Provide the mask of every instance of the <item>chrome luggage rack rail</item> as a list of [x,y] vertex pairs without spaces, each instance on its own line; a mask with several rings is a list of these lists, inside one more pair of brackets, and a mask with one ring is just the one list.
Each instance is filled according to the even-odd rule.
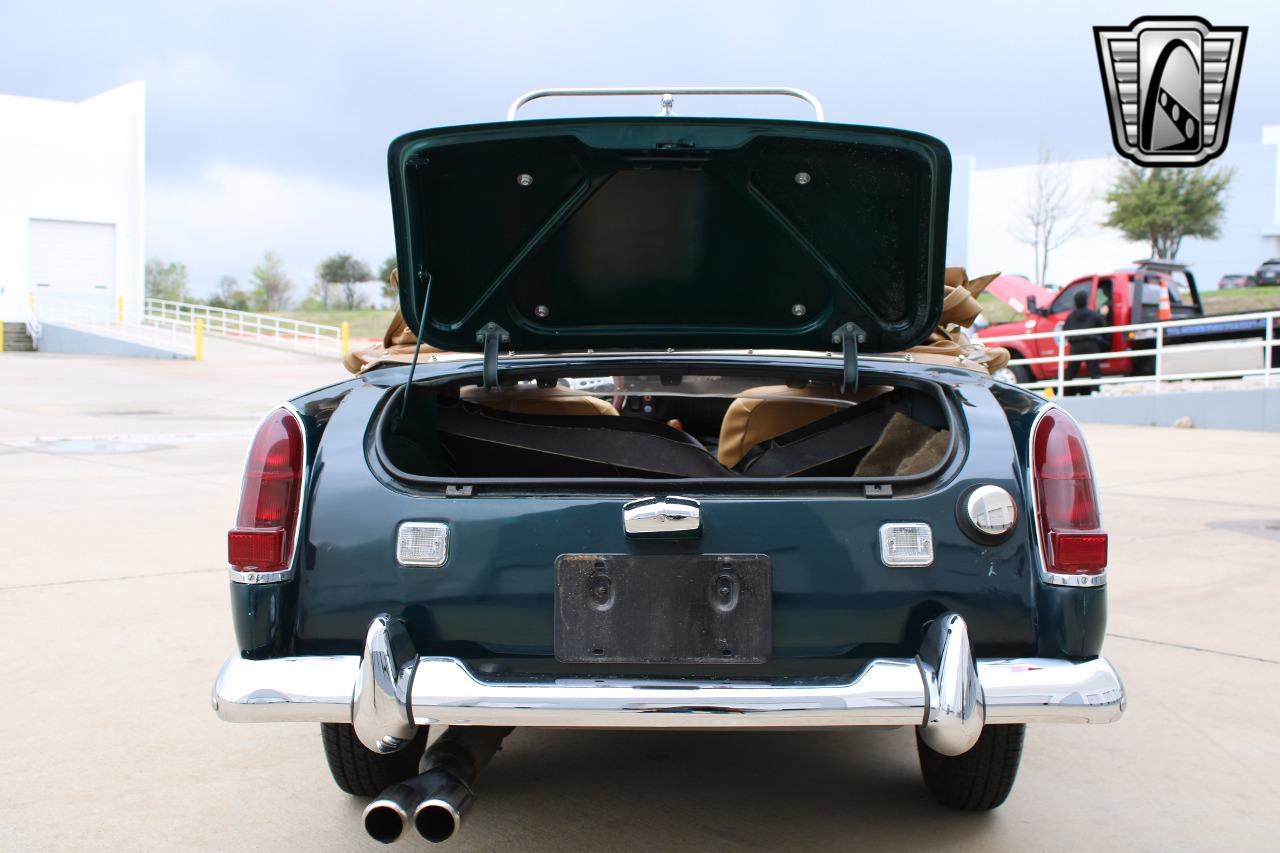
[[659,87],[552,88],[538,89],[527,92],[515,99],[507,112],[507,121],[514,121],[520,108],[534,100],[555,97],[651,96],[660,96],[660,115],[669,116],[673,114],[674,95],[723,96],[780,96],[796,98],[805,101],[814,109],[816,120],[820,122],[825,121],[823,106],[816,96],[804,90],[792,87],[772,86],[665,86]]

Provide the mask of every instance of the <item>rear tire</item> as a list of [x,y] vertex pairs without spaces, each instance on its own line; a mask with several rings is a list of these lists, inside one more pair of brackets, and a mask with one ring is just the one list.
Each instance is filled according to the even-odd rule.
[[376,753],[366,748],[356,736],[352,725],[323,723],[321,727],[325,755],[329,770],[337,786],[346,793],[362,797],[374,797],[392,785],[417,775],[420,761],[425,750],[429,727],[420,725],[413,740],[399,751],[387,754]]
[[948,808],[971,811],[986,811],[1000,806],[1008,796],[1014,784],[1021,757],[1025,734],[1025,724],[985,725],[977,743],[968,751],[958,756],[946,756],[935,751],[922,740],[917,729],[917,744],[921,769],[926,785],[937,801]]

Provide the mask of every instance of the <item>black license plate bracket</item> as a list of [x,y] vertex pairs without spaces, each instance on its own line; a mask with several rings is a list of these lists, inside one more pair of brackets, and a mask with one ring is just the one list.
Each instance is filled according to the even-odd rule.
[[756,554],[711,555],[703,554],[673,555],[569,554],[558,557],[555,567],[556,582],[554,644],[555,657],[561,662],[706,664],[711,663],[746,664],[766,662],[772,648],[772,568],[769,556]]

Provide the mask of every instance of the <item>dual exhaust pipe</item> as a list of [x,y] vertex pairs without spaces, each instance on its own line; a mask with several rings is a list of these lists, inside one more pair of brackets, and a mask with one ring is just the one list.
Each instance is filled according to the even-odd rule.
[[447,841],[460,829],[463,818],[475,799],[473,788],[476,778],[493,757],[511,728],[483,727],[451,727],[427,751],[424,757],[425,769],[417,776],[389,787],[366,807],[363,814],[364,827],[371,838],[385,844],[397,841],[412,827],[427,841],[437,843]]

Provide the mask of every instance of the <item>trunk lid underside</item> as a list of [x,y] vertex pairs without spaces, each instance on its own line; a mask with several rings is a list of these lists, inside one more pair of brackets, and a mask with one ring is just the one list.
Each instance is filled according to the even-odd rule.
[[593,348],[717,348],[750,347],[831,350],[834,332],[851,322],[865,335],[864,350],[884,353],[907,348],[926,338],[940,316],[950,167],[946,146],[927,136],[883,129],[799,122],[670,119],[578,120],[481,125],[419,132],[396,139],[388,154],[404,317],[428,344],[452,351],[478,351],[484,329],[497,327],[504,345],[518,350],[557,351]]

